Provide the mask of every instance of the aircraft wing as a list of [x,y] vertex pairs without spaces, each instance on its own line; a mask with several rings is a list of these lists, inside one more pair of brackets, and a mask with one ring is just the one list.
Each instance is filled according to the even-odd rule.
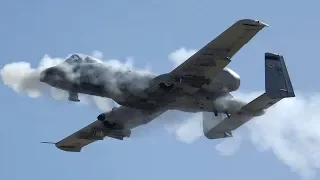
[[[56,147],[62,150],[72,152],[80,152],[82,148],[98,140],[102,140],[106,137],[117,138],[115,139],[123,140],[124,137],[130,137],[131,131],[134,128],[138,126],[149,122],[155,118],[159,116],[166,111],[165,109],[149,110],[138,109],[130,108],[124,106],[120,106],[120,107],[107,113],[104,121],[97,120],[85,127],[79,130],[67,137],[54,144],[56,145]],[[121,125],[121,128],[113,129],[105,124],[109,122],[116,122],[116,125]]]
[[[296,97],[295,95],[287,69],[284,61],[283,56],[270,53],[265,53],[265,86],[266,92],[244,106],[238,111],[230,115],[230,118],[226,118],[210,129],[210,128],[204,126],[204,133],[206,137],[210,139],[214,139],[228,137],[232,137],[232,131],[236,129],[244,124],[253,118],[264,114],[264,111],[284,98]],[[203,124],[209,124],[208,122],[204,122]],[[206,121],[209,121],[208,118]]]
[[143,102],[140,106],[144,108],[164,107],[175,101],[175,97],[184,94],[192,94],[200,89],[205,84],[209,84],[216,76],[219,73],[229,64],[233,55],[237,52],[261,30],[268,25],[260,21],[248,19],[243,19],[238,21],[205,46],[184,62],[169,73],[167,74],[161,75],[153,79],[153,83],[148,87],[137,95],[132,95],[126,98],[126,102],[138,106],[141,99],[140,97],[144,97]]
[[231,58],[247,43],[261,30],[268,25],[260,21],[249,19],[243,19],[236,22],[217,37],[206,45],[192,56],[180,65],[173,70],[170,74],[176,78],[180,78],[180,81],[187,83],[190,86],[184,89],[187,92],[191,93],[196,91],[200,88],[206,83],[210,82],[211,80],[215,78],[218,73],[231,62]]
[[90,136],[94,137],[94,129],[99,129],[103,127],[103,123],[101,121],[97,120],[96,121],[81,129],[67,137],[56,143],[55,142],[56,147],[60,149],[65,151],[76,152],[80,152],[83,147],[98,140],[102,140],[104,137],[102,139],[100,138],[89,138]]

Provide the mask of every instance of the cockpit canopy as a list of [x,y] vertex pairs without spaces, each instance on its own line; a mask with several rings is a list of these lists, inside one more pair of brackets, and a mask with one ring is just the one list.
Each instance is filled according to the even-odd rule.
[[64,61],[69,64],[80,63],[84,62],[83,58],[81,58],[78,54],[74,54],[72,55]]
[[65,62],[69,64],[82,63],[100,63],[103,62],[97,59],[86,55],[78,54],[72,54],[70,57],[65,60]]

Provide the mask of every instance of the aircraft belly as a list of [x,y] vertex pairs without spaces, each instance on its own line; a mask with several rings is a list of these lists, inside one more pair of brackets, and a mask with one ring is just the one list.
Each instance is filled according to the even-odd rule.
[[82,83],[81,85],[80,83],[80,87],[79,90],[86,94],[88,93],[90,94],[101,95],[105,94],[105,89],[103,85],[99,85],[90,83]]
[[172,103],[169,105],[170,109],[174,109],[186,112],[195,112],[204,111],[213,112],[214,108],[214,106],[213,101],[208,100],[204,98],[202,99],[197,98],[193,97],[182,97],[176,99],[176,102]]
[[105,118],[109,121],[118,122],[116,123],[123,124],[127,129],[131,129],[141,125],[146,124],[153,120],[154,119],[159,116],[167,110],[166,108],[152,109],[141,109],[131,108],[122,106],[114,112],[112,112]]

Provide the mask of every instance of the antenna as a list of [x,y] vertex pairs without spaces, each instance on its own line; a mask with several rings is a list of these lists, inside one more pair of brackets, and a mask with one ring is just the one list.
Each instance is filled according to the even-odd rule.
[[55,144],[57,143],[51,142],[41,142],[39,143],[50,144]]

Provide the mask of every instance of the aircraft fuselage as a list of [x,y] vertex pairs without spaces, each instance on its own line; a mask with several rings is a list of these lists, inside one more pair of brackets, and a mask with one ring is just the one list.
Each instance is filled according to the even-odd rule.
[[[134,108],[141,109],[154,108],[161,105],[161,101],[170,102],[165,105],[170,109],[174,109],[189,112],[207,111],[212,112],[216,109],[213,103],[215,99],[238,89],[240,85],[240,77],[230,69],[226,68],[213,80],[204,86],[198,91],[192,95],[182,91],[176,91],[171,94],[165,93],[165,95],[158,94],[153,97],[145,96],[143,91],[152,84],[157,75],[138,72],[139,71],[125,70],[109,66],[101,62],[88,62],[70,63],[65,62],[57,66],[46,69],[41,73],[40,81],[56,88],[68,91],[71,94],[75,95],[79,93],[109,98],[121,105]],[[170,85],[164,83],[160,84],[165,88]],[[166,77],[166,74],[161,75]]]

